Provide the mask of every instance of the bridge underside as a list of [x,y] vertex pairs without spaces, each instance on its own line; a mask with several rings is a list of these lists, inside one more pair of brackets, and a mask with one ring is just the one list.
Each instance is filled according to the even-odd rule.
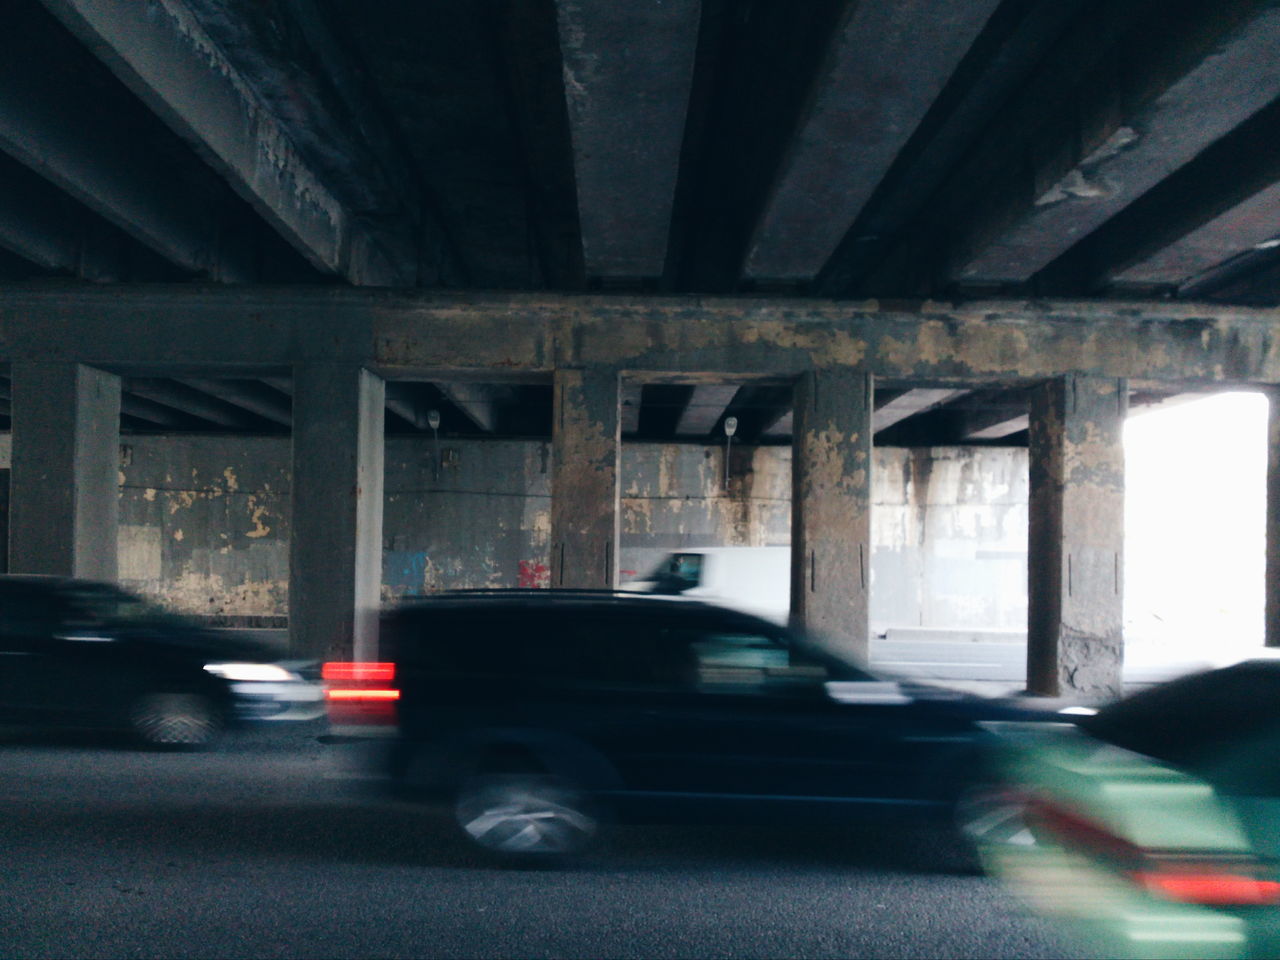
[[[792,461],[793,616],[865,655],[869,647],[874,437],[889,428],[876,415],[913,393],[1019,389],[1027,395],[1023,416],[1029,456],[1029,687],[1036,692],[1116,693],[1121,659],[1124,464],[1120,430],[1133,396],[1166,396],[1234,387],[1273,389],[1280,380],[1280,342],[1268,311],[1172,305],[989,302],[959,306],[923,302],[909,309],[805,300],[417,295],[354,291],[136,289],[132,292],[27,288],[0,294],[0,343],[8,365],[12,444],[10,570],[115,578],[118,547],[117,489],[124,386],[136,379],[276,384],[292,441],[289,624],[297,654],[373,656],[382,571],[384,459],[388,396],[402,383],[446,383],[456,396],[486,397],[501,389],[540,387],[551,395],[543,436],[550,444],[550,529],[545,558],[551,587],[616,587],[621,549],[619,467],[629,389],[786,389]],[[1269,583],[1276,583],[1276,510],[1269,521]],[[1271,480],[1274,489],[1278,458],[1273,437]]]

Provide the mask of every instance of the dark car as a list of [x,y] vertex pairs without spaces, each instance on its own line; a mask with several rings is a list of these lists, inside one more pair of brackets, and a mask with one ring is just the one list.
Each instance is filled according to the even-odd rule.
[[228,725],[257,720],[304,719],[322,714],[323,692],[315,666],[300,662],[280,662],[268,648],[167,612],[115,586],[97,582],[37,576],[0,576],[0,722],[39,727],[102,728],[129,731],[146,744],[158,746],[198,746],[208,744]]
[[982,732],[977,720],[1027,714],[1011,705],[886,680],[772,622],[694,601],[623,594],[558,591],[483,591],[443,595],[401,606],[384,615],[383,638],[392,654],[381,664],[329,664],[331,717],[337,726],[350,721],[353,710],[394,709],[396,726],[390,773],[402,785],[447,800],[464,835],[484,848],[508,854],[560,854],[584,843],[605,815],[629,821],[744,820],[778,815],[844,819],[877,810],[947,813],[970,778]]

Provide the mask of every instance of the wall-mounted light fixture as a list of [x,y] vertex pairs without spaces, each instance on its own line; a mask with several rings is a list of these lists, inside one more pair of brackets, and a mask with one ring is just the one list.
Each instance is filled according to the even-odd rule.
[[738,424],[737,417],[730,416],[725,418],[723,426],[726,442],[724,460],[724,487],[727,492],[729,487],[730,467],[730,455],[732,438],[736,432]]
[[427,421],[429,426],[433,432],[433,452],[432,463],[433,481],[438,481],[439,477],[440,459],[440,454],[438,438],[438,431],[441,421],[440,412],[435,409],[431,409],[427,415]]

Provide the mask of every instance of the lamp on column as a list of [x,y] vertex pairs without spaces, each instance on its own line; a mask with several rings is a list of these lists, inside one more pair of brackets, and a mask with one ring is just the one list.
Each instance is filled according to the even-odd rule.
[[438,437],[438,430],[440,425],[441,419],[439,411],[435,409],[431,409],[427,415],[427,421],[429,426],[433,432],[433,456],[432,460],[433,474],[433,481],[438,481],[439,477],[440,455]]
[[724,420],[723,426],[726,442],[724,460],[724,487],[727,492],[729,487],[730,469],[730,453],[732,438],[736,432],[738,421],[736,417],[730,416]]

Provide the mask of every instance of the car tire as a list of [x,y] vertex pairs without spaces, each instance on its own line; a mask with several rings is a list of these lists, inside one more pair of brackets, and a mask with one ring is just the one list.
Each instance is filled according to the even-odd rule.
[[986,851],[1003,847],[1020,847],[1035,846],[1036,840],[1026,822],[1024,802],[1010,789],[1000,784],[981,784],[968,788],[958,799],[955,810],[956,827],[968,845],[979,855]]
[[143,694],[133,701],[129,713],[129,723],[136,737],[146,746],[158,748],[200,748],[209,746],[217,739],[223,728],[221,712],[210,698],[199,693],[174,691]]
[[464,837],[487,853],[506,859],[526,861],[566,856],[580,852],[594,840],[600,822],[580,792],[560,777],[522,772],[473,775],[460,786],[454,803],[454,817]]

